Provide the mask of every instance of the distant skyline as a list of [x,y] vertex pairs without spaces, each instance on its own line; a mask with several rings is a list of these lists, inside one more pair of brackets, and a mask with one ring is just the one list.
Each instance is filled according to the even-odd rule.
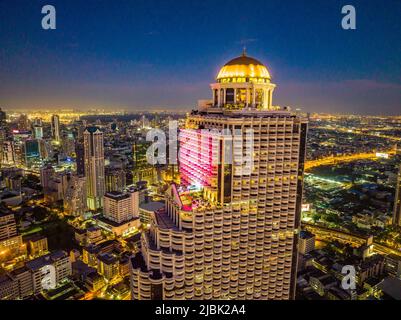
[[[274,104],[299,108],[306,112],[328,112],[354,114],[401,115],[401,2],[396,0],[380,1],[376,0],[330,1],[302,1],[298,0],[244,1],[161,1],[145,0],[119,1],[1,0],[0,8],[0,107],[7,110],[33,108],[124,109],[132,111],[146,109],[191,110],[197,104],[197,100],[212,98],[209,85],[214,79],[220,67],[230,59],[241,54],[243,46],[247,47],[248,54],[263,62],[272,74],[272,80],[277,86],[274,97]],[[53,4],[57,11],[57,30],[41,30],[41,7],[47,4]],[[341,25],[341,7],[347,4],[355,6],[357,14],[357,30],[342,30]]]

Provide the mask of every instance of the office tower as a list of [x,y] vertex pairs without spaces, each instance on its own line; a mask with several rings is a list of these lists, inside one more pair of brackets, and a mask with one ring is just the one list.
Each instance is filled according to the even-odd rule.
[[55,171],[51,164],[47,164],[49,165],[46,165],[40,169],[40,175],[41,185],[44,191],[50,187],[51,181],[55,174]]
[[0,210],[0,252],[2,253],[0,256],[0,261],[3,259],[10,259],[20,254],[26,253],[26,247],[24,247],[22,240],[22,236],[18,235],[15,218],[13,213],[5,208],[1,207]]
[[45,200],[47,203],[51,203],[64,200],[67,193],[68,186],[68,182],[70,174],[66,172],[58,172],[52,176],[48,182],[48,184],[47,188],[44,188],[44,196]]
[[48,271],[46,273],[46,267],[50,265],[54,266],[55,274],[55,285],[57,285],[61,282],[67,278],[72,275],[72,267],[71,262],[67,253],[63,251],[59,250],[58,251],[54,251],[48,254],[26,262],[26,267],[30,272],[32,276],[33,284],[33,293],[36,294],[40,293],[41,291],[45,289],[43,285],[44,279]]
[[43,160],[48,159],[49,157],[49,147],[45,140],[41,139],[37,139],[39,145],[40,159]]
[[27,267],[24,266],[14,270],[10,273],[10,275],[15,283],[16,282],[18,289],[18,299],[23,299],[28,297],[32,295],[33,293],[33,282],[32,275],[30,271]]
[[69,180],[66,192],[64,199],[64,209],[67,214],[75,216],[82,216],[86,213],[87,207],[87,196],[86,177],[77,175],[72,175]]
[[0,165],[2,164],[3,160],[3,145],[7,138],[7,131],[6,129],[2,127],[2,124],[0,120]]
[[3,168],[1,171],[2,178],[5,183],[5,186],[9,191],[16,192],[20,195],[22,188],[22,182],[24,170],[13,167],[11,168]]
[[105,182],[104,155],[103,134],[98,127],[87,127],[84,133],[84,154],[85,172],[87,188],[87,196],[88,208],[91,210],[95,210],[103,207],[103,199],[105,192]]
[[126,185],[126,175],[125,170],[124,170],[120,168],[110,167],[106,167],[105,174],[106,188],[106,192],[113,192],[111,191],[121,192],[123,191]]
[[51,131],[52,139],[56,141],[60,141],[60,120],[58,115],[53,115],[51,118]]
[[36,126],[43,126],[43,122],[41,118],[38,117],[33,120],[33,125]]
[[397,179],[396,189],[394,205],[393,214],[393,224],[396,225],[401,226],[401,165],[400,165],[398,174]]
[[64,134],[63,133],[61,140],[62,150],[65,157],[72,157],[75,151],[75,144],[74,139],[72,133]]
[[6,211],[0,213],[0,238],[1,240],[11,238],[17,235],[16,223],[15,221],[14,214],[11,212]]
[[131,290],[133,299],[293,299],[295,290],[297,257],[297,246],[300,218],[307,121],[288,111],[272,105],[272,96],[275,86],[266,67],[258,61],[243,54],[227,63],[219,72],[216,83],[212,84],[213,100],[203,103],[188,116],[186,127],[180,134],[180,170],[183,186],[172,184],[166,193],[165,208],[152,214],[149,232],[142,233],[141,250],[131,259]]
[[[47,285],[54,286],[56,287],[63,283],[66,279],[72,275],[72,267],[69,255],[65,252],[59,250],[26,262],[24,266],[0,277],[0,300],[10,300],[23,299],[40,293],[48,289]],[[50,273],[49,266],[54,266],[54,283],[47,281]]]
[[122,223],[139,217],[139,191],[131,191],[126,193],[116,192],[109,192],[105,194],[104,201],[104,217],[109,220],[118,223]]
[[136,169],[140,169],[145,168],[149,166],[149,164],[146,157],[146,152],[151,144],[147,141],[142,141],[137,138],[136,139],[132,147],[133,158],[134,164]]
[[299,235],[298,251],[299,253],[304,255],[307,254],[315,249],[315,235],[310,232],[306,231],[301,231]]
[[48,253],[48,244],[47,237],[42,235],[36,234],[29,238],[28,244],[29,248],[29,253],[31,258],[35,258],[44,255]]
[[4,141],[2,145],[2,155],[1,164],[9,166],[10,165],[15,165],[16,160],[15,158],[15,154],[14,145],[12,141]]
[[35,118],[35,120],[33,122],[33,130],[34,138],[37,139],[42,139],[43,137],[43,123],[41,118]]
[[26,167],[30,167],[34,164],[39,164],[42,159],[42,156],[43,152],[41,152],[41,146],[43,149],[44,145],[40,143],[40,140],[34,139],[29,139],[24,142],[22,150],[23,150],[23,160]]
[[82,141],[83,139],[83,134],[87,125],[87,124],[86,120],[76,120],[74,123],[74,127],[76,131],[75,130],[76,134],[75,139],[78,141]]
[[76,163],[77,176],[78,175],[85,175],[85,164],[84,147],[83,142],[77,141],[75,144]]
[[37,139],[42,139],[43,137],[43,127],[41,126],[35,125],[33,126],[34,132],[34,138]]
[[6,120],[6,114],[2,109],[1,107],[0,110],[0,124],[3,124]]
[[27,115],[23,114],[22,113],[18,119],[17,126],[19,131],[23,131],[24,132],[29,131],[31,126],[30,123],[29,119],[28,119]]

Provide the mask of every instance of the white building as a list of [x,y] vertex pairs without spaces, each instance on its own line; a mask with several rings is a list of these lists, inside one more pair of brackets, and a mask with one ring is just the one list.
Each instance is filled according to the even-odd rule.
[[133,191],[131,192],[122,193],[120,192],[110,192],[105,194],[104,201],[104,217],[108,219],[117,223],[125,222],[139,217],[139,191]]

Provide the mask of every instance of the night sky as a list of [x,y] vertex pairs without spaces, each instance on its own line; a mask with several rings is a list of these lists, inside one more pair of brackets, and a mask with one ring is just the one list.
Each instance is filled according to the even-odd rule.
[[[265,63],[277,85],[273,101],[275,105],[298,107],[305,111],[324,112],[401,115],[401,0],[338,1],[334,0],[308,1],[288,0],[238,1],[203,0],[199,1],[159,0],[104,1],[48,0],[44,1],[0,0],[0,106],[9,110],[16,108],[125,108],[131,110],[147,108],[192,109],[199,99],[211,99],[210,85],[221,66],[230,59],[241,54],[244,44],[249,55]],[[57,12],[57,30],[43,30],[41,26],[41,7],[47,4],[55,5]],[[347,4],[355,5],[357,15],[357,30],[342,30],[341,25],[341,7]]]

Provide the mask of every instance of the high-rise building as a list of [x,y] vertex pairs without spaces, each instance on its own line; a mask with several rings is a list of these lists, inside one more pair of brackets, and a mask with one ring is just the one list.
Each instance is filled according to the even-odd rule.
[[397,179],[396,189],[394,205],[393,214],[393,224],[400,226],[401,226],[401,165],[400,165],[398,174]]
[[15,165],[16,159],[15,151],[13,141],[4,141],[1,147],[2,147],[2,155],[1,164],[6,165]]
[[77,175],[85,175],[85,162],[84,149],[83,142],[77,141],[75,144],[76,165]]
[[27,115],[23,114],[22,113],[18,119],[17,126],[19,131],[29,131],[31,127],[31,125]]
[[62,135],[61,140],[63,155],[66,157],[72,157],[75,152],[75,144],[74,139],[72,133],[66,133]]
[[43,137],[43,127],[39,125],[35,125],[33,126],[34,134],[35,139],[42,139]]
[[44,191],[48,190],[49,189],[51,185],[51,181],[53,178],[55,174],[55,171],[51,164],[48,164],[40,169],[40,175],[41,185]]
[[83,134],[87,125],[87,124],[86,120],[76,120],[75,122],[74,120],[75,135],[75,139],[78,141],[82,141],[83,139]]
[[109,220],[113,221],[117,223],[122,223],[139,217],[139,193],[140,192],[136,191],[122,193],[120,192],[109,192],[105,194],[104,201],[104,217]]
[[4,208],[0,208],[0,252],[2,253],[0,256],[0,260],[5,259],[11,259],[17,256],[26,254],[26,246],[23,244],[21,235],[18,235],[14,213]]
[[126,171],[120,168],[110,167],[106,167],[105,174],[106,188],[106,192],[111,192],[115,191],[118,192],[122,192],[124,189],[126,185]]
[[48,244],[47,237],[46,237],[42,235],[36,234],[31,237],[30,237],[28,242],[29,248],[29,253],[31,258],[35,258],[44,255],[48,253]]
[[299,253],[305,255],[314,250],[315,248],[315,235],[307,231],[301,231],[299,235],[299,239],[298,250]]
[[85,172],[87,188],[87,194],[88,208],[91,210],[95,210],[103,207],[103,199],[105,192],[105,169],[103,133],[98,127],[87,127],[84,133],[84,154]]
[[51,129],[52,139],[56,141],[60,141],[60,120],[58,115],[53,115],[51,118]]
[[23,149],[23,163],[28,167],[32,166],[34,164],[39,164],[42,159],[43,152],[41,152],[41,147],[43,148],[44,144],[40,144],[40,140],[36,139],[27,139],[22,146],[23,146],[22,151]]
[[4,123],[6,120],[6,114],[2,109],[1,107],[0,110],[0,124]]
[[142,234],[141,251],[132,258],[131,290],[133,299],[293,299],[295,290],[297,258],[297,246],[300,218],[307,121],[291,112],[272,105],[272,96],[275,86],[266,67],[260,62],[243,54],[227,63],[219,72],[216,83],[212,84],[213,100],[206,102],[202,101],[198,109],[190,114],[187,119],[186,129],[180,132],[180,170],[183,186],[171,185],[166,194],[165,209],[152,213],[149,231]]
[[17,235],[16,220],[15,222],[14,214],[11,212],[5,211],[7,212],[1,212],[0,215],[0,240],[8,239],[13,237]]
[[87,209],[87,196],[86,177],[77,175],[71,175],[70,179],[69,179],[65,197],[64,198],[64,209],[67,214],[75,216],[83,216]]
[[36,118],[33,122],[33,130],[34,138],[37,139],[42,139],[43,137],[43,123],[41,118]]
[[33,286],[33,293],[36,294],[40,293],[44,288],[44,279],[49,271],[45,268],[50,265],[54,267],[55,277],[55,285],[57,285],[68,277],[72,275],[72,268],[70,259],[68,254],[64,251],[58,250],[59,251],[54,251],[48,254],[29,261],[26,264],[27,269],[29,270],[32,276]]

